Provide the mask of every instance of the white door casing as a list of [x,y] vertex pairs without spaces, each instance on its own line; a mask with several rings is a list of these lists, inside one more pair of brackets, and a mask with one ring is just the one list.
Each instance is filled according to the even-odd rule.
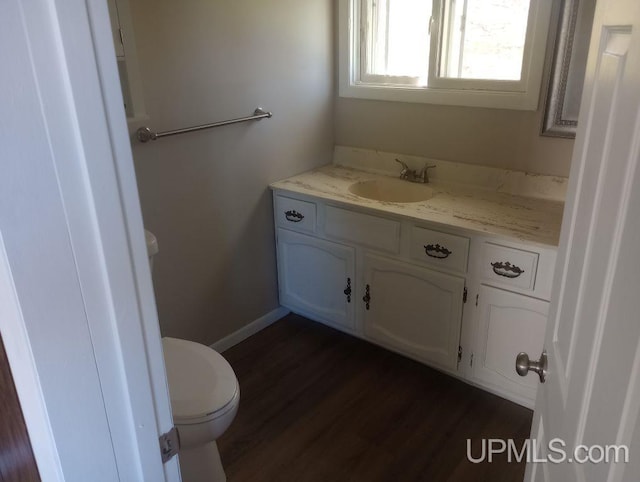
[[[640,290],[640,172],[637,167],[640,154],[640,3],[635,0],[601,0],[597,4],[566,207],[554,282],[556,294],[552,300],[545,343],[549,359],[549,372],[546,383],[539,387],[531,436],[541,443],[542,455],[547,455],[546,444],[556,437],[566,442],[569,458],[578,445],[626,444],[630,447],[630,464],[537,463],[527,465],[526,480],[574,482],[636,481],[640,479],[640,434],[637,429],[640,400],[640,328],[637,297]],[[528,353],[534,359],[540,354]]]
[[0,69],[0,158],[3,164],[0,179],[0,232],[2,248],[0,299],[6,309],[0,325],[12,371],[21,370],[15,384],[23,407],[38,405],[24,396],[40,396],[39,409],[24,410],[31,438],[48,441],[34,444],[34,453],[41,474],[54,474],[44,479],[73,481],[154,480],[179,481],[177,459],[162,466],[157,436],[173,426],[139,204],[106,3],[100,0],[41,0],[27,3],[11,0],[5,2],[0,20],[0,62],[8,68]]

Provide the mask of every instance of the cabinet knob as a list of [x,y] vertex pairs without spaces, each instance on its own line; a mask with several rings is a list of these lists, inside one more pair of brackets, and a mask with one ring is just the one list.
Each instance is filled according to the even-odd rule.
[[425,252],[429,257],[440,259],[445,259],[449,257],[453,252],[445,247],[438,244],[429,244],[424,246]]
[[491,265],[495,274],[505,277],[510,278],[516,278],[520,276],[524,271],[519,266],[513,265],[509,262],[492,262]]
[[370,288],[369,284],[366,285],[365,294],[363,298],[362,298],[365,303],[365,307],[367,311],[368,310],[370,309],[370,302],[371,298],[370,293]]
[[304,219],[304,215],[294,210],[289,210],[285,212],[285,216],[288,221],[297,223],[298,222],[302,221]]
[[349,278],[347,278],[347,286],[345,290],[342,292],[346,295],[347,299],[347,302],[350,303],[351,301],[351,295],[352,291],[351,286],[351,279]]

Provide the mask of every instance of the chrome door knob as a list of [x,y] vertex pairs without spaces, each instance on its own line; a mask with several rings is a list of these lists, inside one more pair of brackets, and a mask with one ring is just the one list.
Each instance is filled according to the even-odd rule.
[[530,370],[539,374],[540,382],[544,384],[547,373],[547,355],[546,351],[543,351],[539,360],[531,361],[527,353],[522,352],[517,355],[516,362],[516,372],[521,376],[526,376]]

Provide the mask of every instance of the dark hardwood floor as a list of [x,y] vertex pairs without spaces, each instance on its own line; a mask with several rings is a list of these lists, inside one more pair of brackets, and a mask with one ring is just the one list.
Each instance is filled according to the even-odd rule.
[[29,435],[24,419],[20,402],[16,389],[2,337],[0,335],[0,482],[37,482],[41,481],[33,453]]
[[471,481],[478,482],[523,481],[524,463],[508,463],[502,455],[490,463],[473,464],[467,461],[467,437],[473,440],[474,456],[480,455],[482,438],[514,438],[519,448],[529,435],[532,415],[531,411],[405,358],[295,315],[289,315],[268,328],[225,352],[238,377],[241,389],[240,408],[234,423],[217,442],[229,482],[258,481],[443,481]]

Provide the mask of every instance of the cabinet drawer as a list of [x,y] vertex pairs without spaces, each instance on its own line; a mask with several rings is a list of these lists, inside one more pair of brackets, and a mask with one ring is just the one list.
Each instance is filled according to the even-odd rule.
[[315,203],[276,195],[275,206],[276,225],[283,227],[299,231],[310,232],[315,232],[316,220],[316,207]]
[[355,212],[327,205],[325,212],[325,224],[324,228],[327,235],[337,239],[354,242],[369,247],[395,253],[399,252],[400,222]]
[[485,243],[483,249],[482,264],[482,277],[492,284],[514,287],[519,289],[533,291],[535,287],[536,273],[538,264],[539,254],[537,253],[503,246],[491,243]]
[[411,233],[411,239],[410,254],[412,258],[440,267],[463,273],[467,271],[467,263],[469,247],[469,239],[464,237],[444,233],[416,226],[413,226]]

